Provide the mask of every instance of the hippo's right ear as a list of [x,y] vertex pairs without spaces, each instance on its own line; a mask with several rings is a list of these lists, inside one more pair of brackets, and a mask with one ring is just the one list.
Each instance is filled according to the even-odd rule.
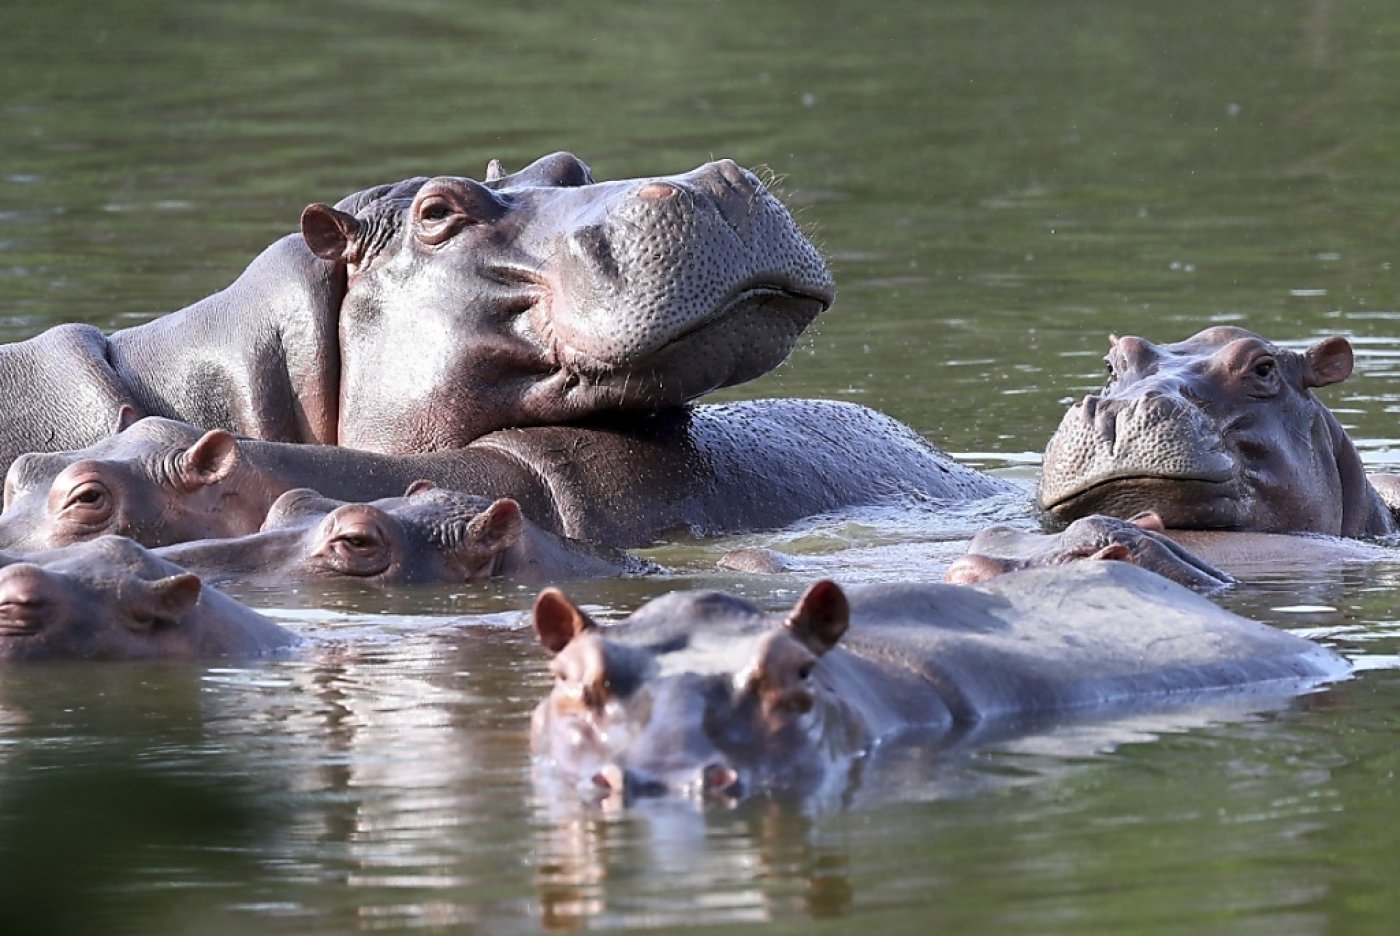
[[129,596],[130,605],[130,615],[125,624],[134,631],[147,633],[177,624],[183,616],[196,605],[202,590],[202,582],[198,576],[188,571],[157,580],[142,582],[141,587]]
[[834,581],[820,580],[812,585],[798,601],[785,623],[794,636],[815,654],[820,655],[831,649],[845,633],[849,624],[849,604],[843,591]]
[[1332,336],[1310,346],[1304,353],[1306,386],[1313,388],[1323,387],[1338,383],[1346,379],[1351,375],[1354,365],[1354,354],[1350,342],[1343,336]]
[[551,587],[541,591],[535,602],[533,610],[533,625],[539,641],[552,654],[558,654],[578,635],[594,628],[595,623],[559,589]]
[[357,263],[360,254],[363,225],[355,216],[325,204],[318,203],[307,206],[301,216],[301,231],[307,246],[318,257],[327,261]]
[[235,468],[239,456],[237,439],[226,430],[215,429],[207,432],[196,442],[182,453],[178,460],[179,481],[192,491],[224,480]]

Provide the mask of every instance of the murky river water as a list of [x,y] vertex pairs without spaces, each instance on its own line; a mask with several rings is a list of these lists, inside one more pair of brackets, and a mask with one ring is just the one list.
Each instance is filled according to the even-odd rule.
[[[1358,345],[1358,375],[1325,393],[1377,469],[1400,463],[1400,280],[1395,271],[1400,195],[1400,13],[1382,4],[1307,2],[700,3],[122,3],[0,4],[0,339],[15,340],[61,320],[119,327],[183,305],[225,285],[264,244],[292,228],[303,204],[412,174],[479,173],[493,156],[515,167],[554,149],[573,149],[603,178],[683,171],[717,154],[769,168],[833,262],[841,297],[783,370],[727,395],[847,398],[888,411],[966,459],[1032,483],[1039,452],[1067,402],[1099,384],[1107,332],[1174,340],[1213,322],[1237,322],[1294,345],[1342,332]],[[662,803],[613,814],[538,793],[524,744],[529,710],[546,686],[543,658],[521,626],[524,589],[242,594],[314,642],[295,660],[248,666],[62,666],[7,669],[0,680],[0,933],[331,933],[394,928],[486,932],[767,925],[765,931],[1378,933],[1394,928],[1400,715],[1400,562],[1361,568],[1263,570],[1222,600],[1251,615],[1325,638],[1364,668],[1347,684],[1262,711],[1207,711],[1090,725],[959,753],[894,748],[866,767],[845,804],[751,804],[727,813]],[[781,546],[844,582],[937,578],[970,532],[997,515],[1032,521],[1025,507],[1002,503],[986,510],[879,511],[736,542]],[[666,544],[648,553],[679,571],[657,579],[582,584],[573,593],[609,616],[673,587],[719,584],[776,607],[812,576],[748,578],[711,571],[730,542]]]

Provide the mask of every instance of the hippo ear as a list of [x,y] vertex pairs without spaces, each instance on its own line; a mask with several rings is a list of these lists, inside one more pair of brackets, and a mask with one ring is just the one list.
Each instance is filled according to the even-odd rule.
[[829,580],[820,580],[812,585],[799,600],[785,623],[794,636],[814,653],[820,655],[826,652],[838,642],[849,626],[849,605],[844,593],[836,583]]
[[404,497],[410,498],[420,493],[436,489],[437,485],[429,479],[419,479],[410,483],[404,492]]
[[138,410],[129,404],[123,404],[119,409],[115,423],[114,434],[123,432],[142,418]]
[[355,216],[327,205],[318,203],[307,206],[301,217],[301,231],[306,244],[317,257],[332,262],[356,262],[360,252],[360,242],[363,226]]
[[1354,365],[1354,356],[1351,344],[1344,336],[1332,336],[1316,343],[1308,348],[1304,354],[1306,386],[1313,388],[1328,386],[1343,381],[1351,375]]
[[519,540],[524,530],[524,522],[518,503],[508,498],[501,498],[492,503],[468,524],[468,537],[472,544],[496,553],[509,549]]
[[499,181],[505,177],[507,173],[499,159],[493,158],[488,162],[485,175],[483,182],[488,184]]
[[235,468],[239,456],[237,439],[230,433],[220,428],[207,432],[180,456],[178,463],[181,481],[190,491],[223,481]]
[[558,654],[577,636],[596,627],[595,623],[559,589],[551,587],[541,591],[535,602],[533,610],[533,626],[540,643],[552,654]]
[[154,581],[144,582],[138,593],[133,595],[127,626],[134,631],[145,633],[176,624],[198,601],[202,588],[202,583],[199,577],[193,573],[185,572]]

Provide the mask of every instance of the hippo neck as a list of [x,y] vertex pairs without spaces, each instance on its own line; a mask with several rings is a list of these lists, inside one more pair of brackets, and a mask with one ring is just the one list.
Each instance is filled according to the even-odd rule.
[[1385,534],[1397,531],[1397,522],[1383,498],[1368,480],[1360,457],[1349,437],[1330,411],[1324,410],[1324,416],[1332,441],[1334,455],[1338,469],[1343,500],[1340,536],[1359,537]]
[[269,246],[229,287],[180,311],[111,335],[109,346],[112,365],[130,389],[143,415],[160,415],[260,439],[293,442],[334,442],[337,432],[339,381],[338,315],[345,288],[344,270],[313,257],[299,236],[290,235]]

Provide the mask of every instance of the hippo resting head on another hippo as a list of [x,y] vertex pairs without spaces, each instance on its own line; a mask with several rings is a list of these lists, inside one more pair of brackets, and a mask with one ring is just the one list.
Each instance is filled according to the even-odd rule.
[[496,579],[531,582],[653,572],[657,567],[627,554],[548,533],[523,516],[515,501],[503,498],[494,501],[417,482],[403,496],[362,503],[335,501],[306,488],[286,492],[274,503],[260,532],[229,539],[201,540],[160,548],[158,554],[214,583],[279,584],[343,579],[371,585],[448,584],[481,583]]
[[823,262],[782,205],[753,174],[725,159],[680,175],[596,184],[581,161],[561,152],[507,175],[494,163],[483,182],[452,176],[413,179],[387,188],[354,213],[314,204],[301,216],[304,238],[317,257],[345,265],[349,280],[341,306],[340,444],[372,450],[404,452],[456,447],[503,426],[565,422],[604,410],[650,409],[683,403],[711,390],[756,378],[783,361],[806,325],[832,301],[832,282]]
[[1046,448],[1037,503],[1059,521],[1067,521],[1098,513],[1127,518],[1151,510],[1169,527],[1274,532],[1309,532],[1355,537],[1393,532],[1396,522],[1366,478],[1360,459],[1341,425],[1311,391],[1346,379],[1353,369],[1351,344],[1342,336],[1323,339],[1300,353],[1279,347],[1240,327],[1213,326],[1182,342],[1159,346],[1137,337],[1113,338],[1108,356],[1109,379],[1104,391],[1073,404]]
[[0,571],[0,661],[34,661],[58,659],[138,659],[189,660],[228,656],[252,656],[292,646],[297,640],[291,633],[211,588],[204,588],[199,577],[169,563],[130,540],[119,537],[105,537],[19,560],[5,556]]
[[947,736],[1018,724],[1034,718],[1079,718],[1149,707],[1166,709],[1216,693],[1247,690],[1282,696],[1349,671],[1345,661],[1317,644],[1237,616],[1155,574],[1120,562],[1086,562],[1063,567],[1015,571],[980,585],[877,585],[843,591],[829,580],[814,584],[787,615],[768,615],[742,599],[714,592],[677,592],[652,601],[617,626],[598,627],[557,589],[545,589],[534,604],[534,629],[552,657],[553,689],[532,715],[532,745],[543,777],[570,781],[587,795],[624,797],[676,792],[725,800],[756,793],[809,793],[845,783],[847,766],[881,738],[916,727]]
[[23,452],[81,449],[110,432],[122,407],[271,441],[335,443],[370,450],[401,452],[457,447],[500,427],[568,422],[609,410],[657,410],[760,375],[784,361],[801,332],[834,298],[832,280],[823,261],[778,199],[751,173],[724,159],[679,175],[595,183],[582,161],[559,152],[508,175],[493,164],[482,181],[452,176],[410,179],[304,209],[301,234],[284,237],[262,252],[229,287],[179,311],[106,336],[90,325],[68,324],[0,349],[0,395],[7,407],[0,433],[0,470]]

